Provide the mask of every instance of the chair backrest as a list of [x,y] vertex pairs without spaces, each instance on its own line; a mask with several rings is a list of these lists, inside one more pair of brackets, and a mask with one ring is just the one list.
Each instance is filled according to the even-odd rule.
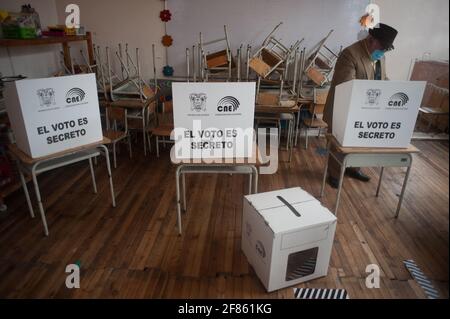
[[128,131],[127,112],[128,111],[124,108],[118,107],[107,107],[106,110],[106,125],[108,130],[113,130],[118,131],[119,129],[119,125],[121,125],[125,131],[126,132]]
[[448,111],[448,107],[449,91],[448,89],[439,87],[431,83],[427,83],[423,101],[422,106],[428,107],[437,110]]
[[314,102],[312,105],[312,110],[310,110],[313,115],[322,114],[325,106],[329,91],[329,88],[321,89],[314,88]]
[[173,101],[164,101],[160,110],[160,112],[157,112],[157,117],[158,125],[162,125],[173,124]]
[[259,93],[257,97],[257,104],[260,105],[278,105],[280,101],[279,100],[279,95],[277,94],[263,93]]

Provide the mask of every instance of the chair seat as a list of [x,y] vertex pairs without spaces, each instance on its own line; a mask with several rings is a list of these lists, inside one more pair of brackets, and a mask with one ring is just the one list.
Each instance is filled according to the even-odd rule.
[[105,100],[103,99],[99,99],[99,106],[105,108],[110,106],[110,101]]
[[170,137],[172,130],[173,132],[174,126],[171,124],[163,124],[159,126],[154,128],[150,128],[149,131],[151,134],[157,136]]
[[124,99],[122,100],[118,100],[110,103],[111,106],[116,107],[136,108],[142,108],[146,106],[147,106],[150,101],[144,101],[144,102],[139,99]]
[[294,114],[290,113],[283,113],[280,115],[280,119],[283,120],[294,120],[295,118]]
[[315,118],[317,119],[304,119],[303,121],[304,125],[305,125],[311,128],[324,128],[328,127],[327,123],[322,120],[323,119],[319,119]]
[[124,132],[122,131],[118,131],[106,130],[104,131],[103,132],[103,136],[107,137],[109,139],[113,142],[115,142],[122,139],[126,137],[128,135]]
[[441,115],[445,115],[449,114],[449,112],[442,109],[437,109],[429,107],[422,107],[418,110],[423,113],[426,114]]

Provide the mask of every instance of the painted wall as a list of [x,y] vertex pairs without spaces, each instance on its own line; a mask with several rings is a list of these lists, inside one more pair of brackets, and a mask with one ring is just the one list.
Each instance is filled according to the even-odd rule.
[[[56,45],[48,46],[11,48],[9,57],[6,48],[0,48],[0,72],[5,75],[21,74],[30,77],[46,77],[58,71],[60,67],[60,46]],[[57,23],[57,15],[56,11],[55,0],[28,0],[23,2],[14,0],[0,0],[0,8],[12,12],[19,12],[23,3],[31,4],[37,11],[40,16],[41,24],[44,28],[49,25],[53,25]]]
[[[116,50],[118,43],[128,43],[130,48],[140,48],[141,52],[141,63],[142,73],[145,79],[153,78],[152,53],[152,44],[156,44],[156,60],[158,76],[160,76],[162,68],[165,64],[164,51],[161,42],[161,38],[164,34],[164,23],[160,20],[159,15],[160,11],[164,9],[164,2],[160,0],[130,0],[126,1],[122,0],[79,0],[75,1],[71,0],[55,0],[58,19],[60,24],[64,24],[66,15],[65,10],[67,4],[74,3],[78,4],[80,8],[80,15],[81,25],[85,26],[88,31],[92,31],[94,44],[100,46],[104,49],[107,45]],[[76,51],[75,46],[73,51]]]
[[[304,45],[311,47],[332,28],[336,30],[329,43],[331,47],[336,49],[341,45],[346,46],[357,39],[358,28],[357,21],[369,0],[264,0],[169,0],[168,5],[173,14],[173,19],[168,24],[168,33],[174,37],[174,45],[169,48],[169,63],[175,67],[176,74],[185,75],[185,49],[198,41],[198,34],[201,30],[207,40],[223,36],[223,24],[229,25],[230,36],[234,52],[239,44],[250,44],[257,47],[274,26],[281,21],[285,22],[276,36],[286,43],[290,43],[298,38],[305,37]],[[151,44],[156,43],[157,72],[160,77],[162,67],[166,62],[165,51],[161,44],[161,36],[165,33],[163,24],[159,18],[159,13],[163,8],[163,0],[76,0],[81,9],[81,23],[94,32],[94,42],[101,46],[115,46],[120,42],[128,42],[131,47],[138,47],[142,49],[142,71],[146,78],[153,78]],[[412,59],[421,58],[424,54],[434,59],[448,59],[449,0],[372,0],[381,7],[381,18],[383,22],[393,25],[400,31],[396,44],[396,50],[388,54],[387,59],[389,76],[393,79],[407,79]],[[47,76],[57,71],[60,67],[59,45],[28,48],[11,48],[11,59],[9,59],[5,48],[0,48],[0,71],[4,74],[20,73],[32,77]],[[39,12],[43,26],[65,22],[65,5],[75,1],[67,0],[28,0]],[[0,0],[0,8],[13,11],[19,11],[21,2],[13,0]],[[72,49],[76,58],[77,45]]]
[[[173,20],[167,24],[168,32],[174,39],[174,44],[169,51],[169,59],[174,66],[176,74],[185,75],[185,49],[199,42],[199,32],[203,33],[205,41],[216,39],[224,37],[223,25],[227,25],[232,49],[235,55],[239,44],[249,44],[257,51],[265,38],[280,21],[284,23],[274,36],[287,46],[302,38],[306,38],[302,45],[309,49],[316,45],[332,29],[336,30],[328,42],[329,47],[335,50],[339,49],[341,45],[345,47],[356,41],[360,28],[358,22],[369,2],[368,0],[231,0],[224,1],[215,0],[171,0],[167,2],[173,14]],[[216,52],[213,47],[211,52]]]
[[387,54],[387,71],[390,78],[397,80],[407,80],[412,60],[425,56],[431,59],[444,60],[449,60],[449,0],[374,0],[373,2],[379,5],[381,10],[381,21],[393,26],[400,31],[395,43],[395,50]]

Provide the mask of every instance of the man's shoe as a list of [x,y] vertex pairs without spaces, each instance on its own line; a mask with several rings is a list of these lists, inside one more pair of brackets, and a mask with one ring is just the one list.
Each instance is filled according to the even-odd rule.
[[361,170],[348,169],[347,171],[346,169],[346,175],[350,177],[364,182],[368,182],[370,181],[370,177],[361,172]]
[[328,177],[327,181],[330,186],[335,189],[337,189],[339,186],[339,179],[335,178],[331,176],[328,176]]

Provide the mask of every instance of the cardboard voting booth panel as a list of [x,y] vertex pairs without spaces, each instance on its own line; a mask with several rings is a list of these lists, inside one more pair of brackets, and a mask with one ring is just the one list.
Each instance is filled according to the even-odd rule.
[[24,80],[18,81],[8,84],[5,94],[6,106],[8,114],[18,147],[32,158],[38,158],[81,146],[101,141],[103,137],[99,109],[96,80],[94,74],[84,74],[71,76]]
[[174,114],[175,159],[210,159],[233,158],[248,158],[252,156],[254,136],[253,126],[255,103],[255,93],[256,87],[255,83],[172,83]]
[[333,134],[343,147],[349,147],[404,148],[409,146],[416,122],[426,83],[422,82],[402,81],[381,81],[353,80],[336,86],[333,120]]
[[324,207],[312,196],[300,188],[294,188],[246,196],[244,199],[242,229],[242,250],[263,284],[269,292],[297,284],[320,277],[326,276],[330,259],[337,219],[328,209]]

